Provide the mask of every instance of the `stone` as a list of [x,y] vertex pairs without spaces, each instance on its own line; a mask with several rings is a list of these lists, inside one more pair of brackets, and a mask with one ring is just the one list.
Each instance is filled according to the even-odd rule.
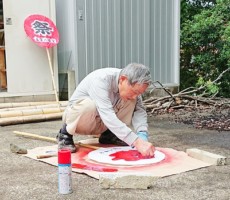
[[155,180],[156,180],[160,177],[154,176],[142,175],[138,175],[130,174],[132,175],[126,174],[100,174],[99,177],[99,184],[101,187],[102,188],[107,189],[111,188],[130,189],[148,189],[152,187]]
[[221,155],[215,154],[209,152],[194,148],[190,149],[187,149],[186,152],[188,155],[189,156],[202,161],[210,164],[219,166],[222,165],[226,165],[227,163],[227,158]]
[[27,154],[27,149],[25,149],[13,144],[10,144],[10,148],[11,152],[21,154]]

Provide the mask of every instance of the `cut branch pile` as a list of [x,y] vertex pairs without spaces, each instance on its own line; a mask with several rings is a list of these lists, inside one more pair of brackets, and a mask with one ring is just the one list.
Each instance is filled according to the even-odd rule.
[[174,97],[169,96],[157,98],[150,97],[150,98],[145,100],[144,103],[147,111],[149,115],[159,114],[167,112],[173,112],[174,110],[181,109],[185,109],[189,111],[200,109],[208,109],[211,107],[209,106],[219,107],[230,108],[230,101],[229,99],[215,98],[216,99],[210,98],[200,97],[185,95],[184,95],[180,93],[172,95]]
[[[197,112],[198,111],[207,110],[205,111],[210,112],[210,109],[214,111],[221,110],[224,112],[218,114],[214,112],[213,114],[205,117],[203,116],[198,116],[194,119],[183,120],[183,118],[177,120],[177,122],[181,122],[193,124],[197,128],[202,128],[219,130],[221,131],[230,130],[230,99],[223,98],[219,98],[215,97],[217,94],[207,96],[208,92],[205,90],[207,89],[205,84],[197,88],[193,87],[188,88],[176,94],[173,94],[158,81],[156,81],[161,87],[157,89],[162,89],[169,95],[162,97],[152,97],[148,98],[143,101],[149,116],[163,114],[168,113],[172,113],[181,112],[181,110],[188,112],[193,111]],[[217,79],[209,83],[215,84],[222,77],[224,73],[230,71],[230,67],[224,71],[219,75]]]

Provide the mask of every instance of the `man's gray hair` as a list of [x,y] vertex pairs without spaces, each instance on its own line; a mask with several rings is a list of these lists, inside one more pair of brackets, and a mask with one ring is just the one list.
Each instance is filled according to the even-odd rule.
[[142,64],[136,63],[131,63],[122,69],[120,75],[123,75],[127,77],[129,82],[131,85],[134,84],[138,83],[142,84],[146,84],[151,85],[152,83],[151,76],[150,72],[149,67],[146,66]]

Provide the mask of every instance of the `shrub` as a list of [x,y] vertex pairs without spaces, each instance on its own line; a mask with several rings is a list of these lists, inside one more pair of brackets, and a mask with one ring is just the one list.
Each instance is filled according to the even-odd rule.
[[[208,81],[216,79],[220,73],[230,67],[230,0],[202,1],[195,1],[188,0],[182,1],[181,20],[181,55],[180,59],[181,79],[181,89],[184,89],[188,87],[197,85],[201,79],[208,85]],[[229,89],[230,87],[230,74],[229,71],[224,74],[219,83],[215,85],[209,86],[210,93],[218,91],[218,96],[230,97]]]

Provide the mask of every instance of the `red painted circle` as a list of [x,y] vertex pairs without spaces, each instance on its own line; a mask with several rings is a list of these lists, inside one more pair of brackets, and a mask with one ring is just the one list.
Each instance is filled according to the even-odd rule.
[[59,40],[59,34],[57,29],[54,23],[48,18],[44,16],[35,14],[37,15],[31,15],[25,19],[24,24],[24,29],[27,35],[34,42],[39,46],[46,48],[50,48],[58,44]]

